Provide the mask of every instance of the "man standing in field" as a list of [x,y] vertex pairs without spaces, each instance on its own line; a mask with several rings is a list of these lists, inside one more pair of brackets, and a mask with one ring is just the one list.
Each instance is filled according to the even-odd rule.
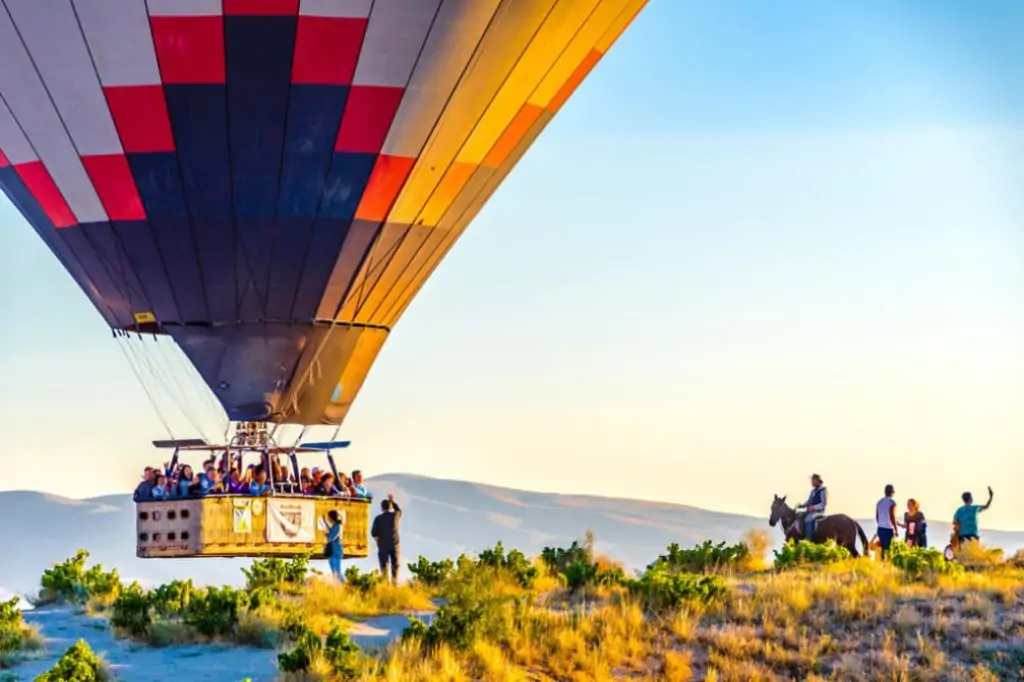
[[988,510],[994,498],[992,488],[988,487],[989,498],[985,505],[974,505],[972,494],[968,492],[963,493],[962,498],[964,504],[955,511],[954,520],[955,533],[961,547],[965,541],[979,541],[978,513]]
[[887,484],[884,490],[884,497],[876,503],[876,514],[877,534],[882,551],[883,557],[888,555],[897,525],[895,513],[896,503],[894,499],[895,490],[893,485]]
[[397,583],[399,554],[399,523],[403,512],[393,498],[393,495],[389,494],[387,499],[382,501],[381,505],[382,511],[373,521],[371,529],[371,535],[377,543],[379,564],[382,576],[388,577],[388,566],[390,562],[392,582]]

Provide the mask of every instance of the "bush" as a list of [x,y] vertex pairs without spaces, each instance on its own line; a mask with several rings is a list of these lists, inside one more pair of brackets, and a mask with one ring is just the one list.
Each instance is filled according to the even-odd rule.
[[409,570],[418,582],[428,587],[436,587],[450,578],[455,569],[455,564],[451,559],[447,558],[437,562],[431,562],[421,555],[415,564],[411,563],[407,565]]
[[192,595],[183,614],[183,622],[201,635],[208,638],[228,637],[233,634],[238,623],[239,610],[247,606],[246,594],[229,586],[220,588],[212,587]]
[[506,554],[501,541],[492,548],[486,549],[481,552],[477,561],[478,566],[491,568],[506,573],[525,589],[531,588],[538,576],[538,570],[520,550],[511,550]]
[[939,549],[920,547],[910,547],[900,541],[894,541],[890,548],[889,557],[892,565],[900,569],[909,577],[916,580],[935,575],[946,575],[962,573],[964,568],[954,562],[947,561],[943,553]]
[[699,573],[714,572],[729,568],[737,568],[748,559],[750,550],[744,542],[728,545],[724,542],[714,544],[707,539],[705,542],[690,549],[681,549],[677,542],[668,546],[666,554],[660,555],[649,567],[660,565],[672,572]]
[[304,629],[297,638],[296,645],[291,651],[279,654],[278,665],[281,671],[287,673],[300,673],[308,671],[315,660],[322,659],[329,665],[334,675],[342,679],[354,679],[361,674],[363,666],[359,647],[351,639],[339,623],[334,623],[325,640],[310,630]]
[[645,610],[655,613],[678,608],[688,603],[708,604],[726,596],[728,591],[724,581],[720,576],[695,574],[682,572],[674,572],[656,562],[653,566],[647,569],[640,578],[624,581],[631,594],[638,598]]
[[145,592],[138,584],[133,582],[130,586],[122,589],[113,603],[110,625],[117,630],[121,631],[136,639],[147,639],[153,625],[152,610],[154,601],[153,594]]
[[35,631],[27,626],[23,619],[23,615],[18,605],[20,601],[19,597],[14,597],[7,601],[0,603],[0,669],[17,661],[17,655],[27,650],[39,648],[41,644]]
[[588,587],[612,587],[626,583],[627,578],[621,567],[610,565],[605,562],[579,560],[568,565],[560,575],[564,576],[566,586],[572,594]]
[[361,573],[358,568],[359,567],[351,566],[344,571],[345,580],[348,585],[364,594],[372,592],[375,587],[383,582],[384,578],[379,572],[375,570],[368,573]]
[[279,558],[270,558],[254,561],[250,567],[241,569],[247,580],[246,590],[251,591],[261,588],[271,588],[276,589],[301,587],[306,580],[309,570],[309,562],[311,554],[307,553],[294,557],[286,561]]
[[469,651],[477,639],[500,640],[507,626],[502,609],[507,600],[499,598],[476,599],[464,598],[444,605],[437,612],[430,625],[415,617],[410,618],[410,625],[403,631],[402,640],[419,639],[425,648],[434,649],[444,644],[457,651]]
[[116,570],[105,572],[99,564],[85,571],[85,565],[89,555],[87,551],[79,549],[74,556],[46,570],[41,579],[41,590],[36,604],[68,603],[83,604],[92,597],[107,597],[115,595],[121,583]]
[[589,543],[582,545],[575,540],[569,548],[561,548],[545,547],[541,553],[541,560],[552,571],[558,573],[566,573],[571,565],[593,563],[594,559],[592,548]]
[[777,569],[781,569],[810,564],[827,564],[848,560],[853,557],[846,548],[838,545],[832,539],[823,544],[815,544],[803,539],[795,543],[788,542],[779,550],[774,551],[775,558],[774,564]]
[[156,613],[163,617],[181,616],[185,611],[195,590],[191,580],[175,580],[169,583],[158,586],[152,593],[152,605]]
[[36,677],[34,682],[105,682],[111,678],[104,663],[98,658],[83,640],[79,640],[64,653],[57,663],[51,670]]

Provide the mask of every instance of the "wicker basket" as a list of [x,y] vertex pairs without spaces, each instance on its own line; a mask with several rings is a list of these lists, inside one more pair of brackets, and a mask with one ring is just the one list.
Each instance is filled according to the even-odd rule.
[[137,503],[137,556],[143,558],[178,557],[287,557],[311,552],[314,559],[322,559],[326,536],[326,524],[321,522],[330,510],[338,510],[343,520],[343,546],[345,559],[368,557],[369,501],[360,499],[318,498],[303,496],[277,496],[263,497],[218,495],[195,499],[147,501]]

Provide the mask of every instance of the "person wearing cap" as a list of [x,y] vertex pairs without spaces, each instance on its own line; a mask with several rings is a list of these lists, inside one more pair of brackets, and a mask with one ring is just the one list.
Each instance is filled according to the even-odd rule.
[[983,505],[974,505],[971,492],[964,492],[962,496],[963,505],[956,510],[954,517],[954,523],[955,533],[961,547],[965,541],[979,541],[978,513],[988,510],[994,498],[992,488],[988,486],[989,500]]
[[824,516],[827,504],[827,489],[824,487],[822,477],[816,473],[811,476],[812,490],[806,503],[797,506],[797,510],[804,510],[803,521],[804,537],[809,540],[813,540],[813,536],[816,526],[817,521],[820,517]]
[[881,548],[883,557],[888,555],[897,527],[897,523],[895,514],[896,502],[894,498],[895,491],[893,485],[887,484],[884,489],[884,496],[876,504],[876,513],[877,535]]

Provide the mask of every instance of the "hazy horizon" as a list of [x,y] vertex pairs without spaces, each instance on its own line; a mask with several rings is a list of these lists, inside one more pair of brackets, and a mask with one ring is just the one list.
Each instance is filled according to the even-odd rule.
[[[801,0],[777,7],[745,0],[690,4],[653,0],[513,172],[426,285],[392,334],[340,434],[354,444],[338,461],[342,468],[413,473],[544,492],[628,497],[766,517],[773,493],[805,498],[813,471],[823,474],[831,494],[830,510],[869,518],[886,483],[895,484],[900,505],[915,496],[928,518],[950,519],[965,489],[983,503],[990,484],[997,495],[981,529],[1024,530],[1024,499],[1011,486],[1024,479],[1024,161],[1023,4],[993,0],[982,9],[954,0],[843,0],[827,4]],[[163,461],[149,441],[168,436],[100,316],[9,202],[0,199],[0,310],[6,322],[0,337],[0,405],[6,418],[3,490],[32,484],[71,498],[130,492],[143,465]],[[198,428],[176,422],[175,435],[218,434],[224,426],[213,413]]]

